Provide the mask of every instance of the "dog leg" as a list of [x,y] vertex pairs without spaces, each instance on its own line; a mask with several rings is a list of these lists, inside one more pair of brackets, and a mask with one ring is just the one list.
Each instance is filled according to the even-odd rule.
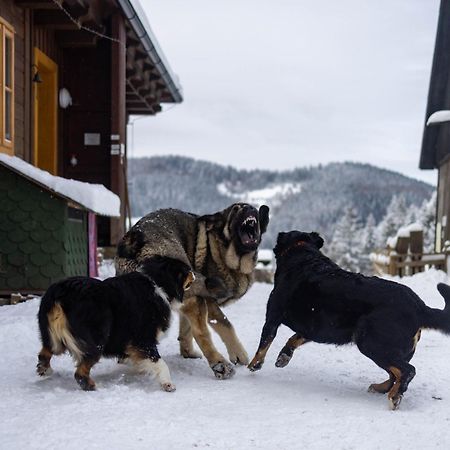
[[275,366],[281,368],[285,367],[290,361],[292,357],[295,350],[300,346],[308,342],[310,342],[304,338],[296,333],[286,342],[286,343],[280,352],[278,356],[276,361]]
[[182,307],[182,311],[186,316],[189,319],[193,335],[202,352],[206,358],[217,379],[227,379],[234,375],[235,372],[232,364],[231,364],[218,352],[213,343],[207,325],[207,314],[208,316],[206,301],[202,298],[191,298],[184,302]]
[[260,341],[259,346],[255,355],[252,360],[249,364],[248,367],[250,371],[256,371],[261,369],[265,359],[266,354],[275,337],[276,337],[277,330],[281,322],[266,322],[263,328]]
[[392,388],[394,384],[396,379],[394,375],[391,373],[389,373],[389,379],[385,381],[382,383],[375,383],[370,385],[368,389],[368,392],[375,393],[385,394],[389,392]]
[[222,311],[215,301],[211,300],[207,300],[208,316],[208,323],[220,337],[226,346],[230,360],[234,364],[247,365],[249,361],[248,355],[237,336],[233,326]]
[[131,360],[141,373],[148,374],[155,377],[158,381],[162,389],[167,392],[172,392],[176,390],[176,385],[172,382],[169,369],[165,361],[161,357],[155,344],[150,344],[145,350],[137,347],[129,346],[127,349],[127,354],[129,354]]
[[141,360],[139,364],[139,369],[143,372],[155,376],[159,383],[162,389],[167,392],[174,392],[176,388],[175,384],[172,382],[169,369],[165,361],[160,357],[157,359],[153,358],[146,358]]
[[185,358],[191,358],[196,359],[202,357],[202,355],[194,349],[193,342],[193,337],[190,323],[188,318],[180,310],[179,319],[179,338],[178,336],[180,350],[180,354]]
[[391,389],[388,394],[388,399],[390,404],[390,408],[393,410],[397,409],[399,406],[403,396],[407,389],[409,384],[414,377],[416,372],[414,367],[408,363],[403,363],[398,365],[399,367],[393,366],[389,367],[389,371],[394,375],[395,379],[394,385]]
[[83,358],[77,367],[74,377],[77,382],[82,389],[86,391],[92,391],[96,389],[95,382],[90,376],[90,372],[92,368],[99,360],[99,355],[98,357],[88,358]]
[[48,376],[52,374],[53,372],[52,367],[51,369],[50,361],[53,355],[53,354],[50,349],[44,347],[43,346],[38,356],[38,363],[36,369],[38,375],[41,376]]

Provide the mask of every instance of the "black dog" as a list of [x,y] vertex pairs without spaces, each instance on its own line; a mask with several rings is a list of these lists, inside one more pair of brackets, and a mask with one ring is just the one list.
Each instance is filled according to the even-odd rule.
[[415,368],[409,363],[414,353],[422,328],[431,328],[450,333],[450,287],[441,283],[437,288],[447,303],[444,310],[430,308],[410,289],[404,285],[374,277],[368,277],[343,270],[319,251],[325,241],[316,233],[305,233],[298,231],[280,233],[274,250],[277,262],[274,288],[268,301],[265,321],[258,350],[248,367],[253,372],[262,367],[266,353],[276,335],[279,325],[284,324],[296,332],[281,350],[276,363],[276,367],[285,367],[289,362],[295,349],[309,341],[340,345],[354,342],[362,353],[388,372],[390,378],[383,383],[370,385],[369,392],[388,393],[391,409],[396,409],[415,374]]
[[69,351],[76,363],[75,379],[83,390],[95,390],[95,384],[90,375],[90,370],[98,361],[101,356],[112,357],[129,357],[144,373],[154,374],[165,391],[174,391],[176,387],[172,383],[168,367],[160,356],[157,348],[158,340],[170,325],[171,313],[171,305],[182,301],[184,292],[195,279],[188,265],[178,260],[166,257],[155,256],[144,261],[137,272],[110,278],[104,281],[86,277],[74,277],[53,284],[42,298],[38,315],[41,338],[43,347],[38,356],[37,373],[42,376],[49,375],[52,371],[50,364],[51,357]]

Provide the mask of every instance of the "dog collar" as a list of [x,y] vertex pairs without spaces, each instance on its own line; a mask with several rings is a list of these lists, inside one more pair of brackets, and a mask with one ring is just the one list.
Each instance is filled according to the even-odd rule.
[[305,241],[298,241],[286,249],[284,251],[280,253],[280,256],[284,256],[286,254],[291,250],[295,248],[303,246],[307,244],[307,242]]

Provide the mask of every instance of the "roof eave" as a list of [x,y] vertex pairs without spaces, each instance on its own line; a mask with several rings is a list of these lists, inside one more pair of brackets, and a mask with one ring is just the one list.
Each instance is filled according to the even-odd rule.
[[446,105],[446,92],[449,88],[448,83],[448,77],[450,66],[450,31],[448,24],[450,21],[450,0],[441,0],[432,66],[427,102],[426,111],[419,167],[421,169],[434,169],[438,167],[438,162],[436,158],[437,144],[440,127],[439,125],[429,126],[426,125],[429,118],[434,112],[444,109],[449,109],[450,105]]
[[141,41],[144,48],[152,62],[154,64],[167,87],[173,100],[173,103],[179,103],[183,102],[182,89],[177,77],[171,69],[157,40],[149,24],[144,11],[141,6],[138,0],[117,0],[133,30]]

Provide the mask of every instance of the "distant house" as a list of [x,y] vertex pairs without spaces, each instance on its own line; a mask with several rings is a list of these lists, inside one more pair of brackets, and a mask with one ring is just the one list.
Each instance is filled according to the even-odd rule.
[[137,0],[0,0],[0,152],[15,156],[54,175],[102,185],[119,195],[121,202],[121,218],[98,217],[98,243],[102,246],[115,245],[124,233],[125,218],[129,213],[126,176],[126,125],[130,115],[153,115],[161,111],[161,103],[177,103],[182,101],[180,86],[170,68]]
[[426,112],[426,124],[424,130],[420,161],[420,169],[438,169],[438,190],[436,224],[436,251],[441,253],[447,241],[450,241],[450,116],[449,112],[450,108],[450,0],[441,0],[437,33],[432,68]]

